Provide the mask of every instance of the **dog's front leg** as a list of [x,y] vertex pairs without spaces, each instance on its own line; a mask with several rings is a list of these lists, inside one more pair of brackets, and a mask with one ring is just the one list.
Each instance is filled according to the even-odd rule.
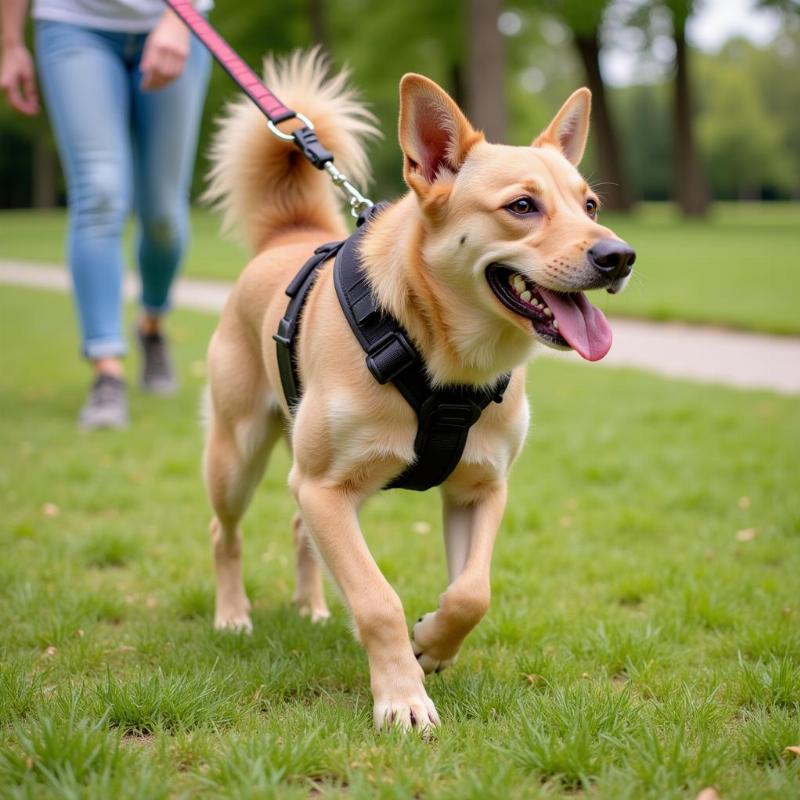
[[426,673],[437,672],[453,663],[465,638],[484,616],[489,606],[491,593],[490,582],[491,559],[496,536],[504,511],[507,492],[503,481],[488,487],[476,501],[466,504],[444,493],[444,535],[447,554],[450,585],[441,596],[438,610],[424,615],[413,628],[412,644],[419,663]]
[[365,648],[368,656],[374,705],[374,721],[378,728],[394,724],[406,729],[414,727],[424,730],[439,723],[437,712],[423,685],[424,676],[411,648],[403,608],[399,597],[382,574],[368,549],[361,532],[357,517],[358,498],[340,488],[331,488],[316,481],[302,478],[295,470],[292,482],[303,517],[321,555],[337,582],[353,615],[357,637]]

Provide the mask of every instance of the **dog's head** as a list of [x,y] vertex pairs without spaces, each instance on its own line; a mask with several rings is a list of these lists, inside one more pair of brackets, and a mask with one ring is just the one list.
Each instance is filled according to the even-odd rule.
[[588,133],[591,94],[586,88],[575,91],[542,134],[528,148],[491,144],[475,131],[452,99],[437,84],[422,76],[409,74],[401,82],[399,133],[406,183],[415,194],[425,223],[423,258],[441,283],[473,301],[473,307],[553,347],[574,349],[585,359],[600,360],[611,347],[611,329],[604,315],[586,300],[583,290],[602,289],[615,294],[626,285],[635,257],[633,249],[597,220],[599,200],[576,168],[582,157]]

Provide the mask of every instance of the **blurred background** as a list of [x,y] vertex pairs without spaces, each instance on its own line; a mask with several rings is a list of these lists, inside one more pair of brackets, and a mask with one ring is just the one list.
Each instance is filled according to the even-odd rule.
[[[350,65],[355,81],[380,118],[386,138],[373,151],[377,196],[390,196],[402,190],[395,132],[398,78],[406,71],[423,72],[444,86],[491,139],[520,145],[531,140],[574,87],[587,84],[595,95],[591,149],[582,168],[603,194],[606,208],[628,211],[641,201],[675,200],[685,215],[704,215],[711,200],[783,200],[800,198],[800,3],[796,0],[460,0],[381,2],[373,0],[276,0],[254,3],[218,0],[211,21],[250,64],[258,65],[265,52],[283,53],[318,41],[331,53],[336,66]],[[0,208],[51,208],[64,203],[64,185],[46,118],[25,119],[0,106]],[[206,108],[195,189],[201,188],[206,145],[215,115],[234,89],[229,77],[215,68]]]

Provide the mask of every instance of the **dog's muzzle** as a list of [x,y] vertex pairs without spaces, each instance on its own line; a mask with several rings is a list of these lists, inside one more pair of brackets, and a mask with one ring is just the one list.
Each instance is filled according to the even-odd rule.
[[601,239],[590,248],[587,253],[588,261],[597,272],[607,281],[608,291],[613,294],[620,290],[622,281],[631,274],[633,265],[636,259],[636,254],[633,248],[624,241],[616,239]]

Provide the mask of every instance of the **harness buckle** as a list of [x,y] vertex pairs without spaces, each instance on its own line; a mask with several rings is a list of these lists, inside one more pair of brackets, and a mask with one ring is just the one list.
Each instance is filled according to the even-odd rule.
[[441,402],[439,397],[434,394],[425,401],[420,409],[419,414],[420,427],[429,430],[436,428],[452,428],[462,430],[468,430],[481,417],[481,409],[475,402],[467,401],[456,403]]
[[284,317],[279,321],[278,330],[272,337],[274,341],[286,348],[290,347],[291,343],[291,339],[290,322]]
[[367,354],[366,363],[369,370],[375,379],[381,384],[386,384],[417,360],[416,352],[405,336],[399,331],[392,331],[377,342]]
[[333,160],[333,154],[325,148],[319,141],[313,127],[306,126],[293,132],[293,138],[296,145],[316,169],[323,169],[325,165]]

